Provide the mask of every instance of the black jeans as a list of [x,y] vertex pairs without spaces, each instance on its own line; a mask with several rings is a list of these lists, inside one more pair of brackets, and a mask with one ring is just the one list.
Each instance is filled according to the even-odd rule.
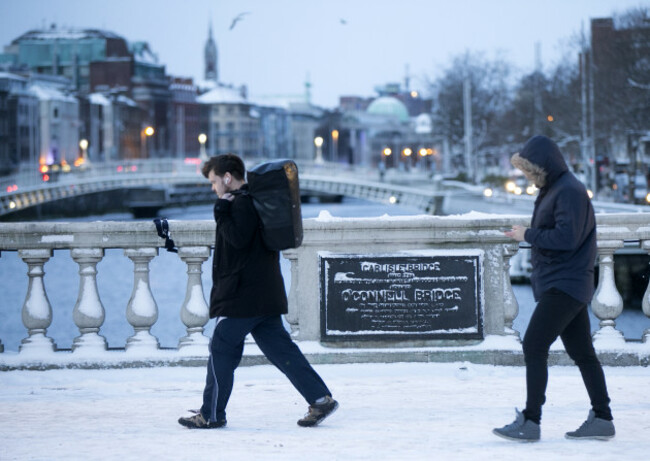
[[205,419],[212,422],[226,419],[226,407],[233,388],[235,370],[241,361],[246,334],[251,333],[260,349],[273,365],[286,375],[294,386],[310,405],[318,399],[331,393],[321,378],[311,366],[285,329],[280,315],[245,318],[232,318],[218,317],[210,345],[210,353],[201,413]]
[[567,353],[579,368],[594,411],[597,417],[608,420],[613,420],[609,404],[610,400],[608,395],[604,373],[593,347],[587,305],[578,301],[562,291],[553,288],[543,293],[532,316],[523,341],[523,348],[526,366],[527,400],[524,412],[525,417],[539,424],[544,403],[548,377],[548,355],[551,344],[560,336]]

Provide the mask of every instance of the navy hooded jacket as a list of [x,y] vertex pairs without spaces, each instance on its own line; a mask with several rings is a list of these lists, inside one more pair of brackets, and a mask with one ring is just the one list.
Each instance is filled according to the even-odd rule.
[[532,245],[531,255],[532,265],[531,284],[536,301],[545,292],[552,288],[557,288],[579,301],[589,304],[594,292],[594,268],[597,252],[596,222],[593,208],[585,187],[569,170],[557,145],[549,138],[542,136],[535,136],[528,141],[521,152],[513,157],[513,164],[521,169],[532,164],[534,171],[543,172],[544,176],[537,184],[541,189],[536,200],[530,228],[525,231],[524,239]]

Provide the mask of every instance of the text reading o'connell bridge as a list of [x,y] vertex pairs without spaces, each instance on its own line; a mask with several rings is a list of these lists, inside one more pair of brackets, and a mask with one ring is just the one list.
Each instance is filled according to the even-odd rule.
[[[136,217],[154,216],[161,208],[214,201],[214,196],[200,170],[199,158],[184,159],[130,160],[89,164],[84,167],[40,173],[36,169],[0,178],[0,220],[15,220],[39,218],[47,215],[98,214],[106,212],[130,210]],[[490,197],[483,196],[483,187],[452,181],[443,181],[420,170],[404,171],[390,170],[380,179],[378,169],[341,164],[305,162],[298,162],[303,199],[339,200],[344,196],[409,207],[430,215],[458,214],[473,210],[510,214],[529,214],[532,210],[533,198],[497,193]],[[595,203],[596,212],[636,212],[639,208],[630,205],[610,203]],[[264,160],[249,161],[248,168]]]

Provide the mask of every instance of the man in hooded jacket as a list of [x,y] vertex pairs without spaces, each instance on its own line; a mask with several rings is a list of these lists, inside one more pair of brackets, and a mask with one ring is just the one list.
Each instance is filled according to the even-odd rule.
[[596,222],[593,208],[585,188],[569,170],[557,145],[546,136],[536,136],[527,141],[520,153],[513,155],[511,163],[540,189],[534,208],[530,227],[515,226],[504,234],[516,240],[528,242],[531,246],[531,259],[532,265],[531,284],[537,305],[525,334],[523,348],[526,367],[527,401],[524,412],[517,411],[514,423],[493,430],[496,435],[512,440],[535,441],[540,439],[540,424],[548,377],[548,355],[551,344],[560,337],[568,354],[578,366],[591,401],[592,408],[586,421],[575,431],[565,433],[568,439],[609,439],[615,435],[605,377],[592,343],[587,306],[594,294],[594,267],[597,254]]

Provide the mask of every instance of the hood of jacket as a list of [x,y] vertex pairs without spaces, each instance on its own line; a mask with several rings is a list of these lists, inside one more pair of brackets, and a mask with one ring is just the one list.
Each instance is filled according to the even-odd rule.
[[526,142],[522,150],[512,156],[511,163],[517,168],[528,173],[533,179],[537,187],[541,188],[553,183],[564,173],[568,171],[568,167],[560,150],[556,143],[549,138],[545,136],[538,135],[531,138]]

